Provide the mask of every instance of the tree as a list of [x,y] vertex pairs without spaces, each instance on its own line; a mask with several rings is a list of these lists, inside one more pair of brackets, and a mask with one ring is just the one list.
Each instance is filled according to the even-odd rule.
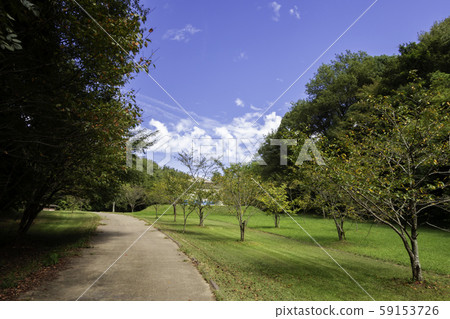
[[343,119],[351,106],[359,100],[358,93],[363,86],[371,84],[382,74],[387,57],[371,57],[366,53],[361,51],[356,53],[347,51],[345,53],[339,54],[330,63],[321,65],[318,69],[314,76],[306,85],[306,91],[308,98],[304,100],[299,100],[283,118],[280,127],[277,131],[296,131],[304,133],[309,137],[312,135],[329,134],[329,130],[333,128],[339,121]]
[[[184,186],[185,173],[177,171],[173,169],[165,168],[162,172],[161,178],[164,182],[161,191],[167,202],[170,203],[173,207],[174,218],[174,222],[176,222],[177,213],[176,208],[177,204],[179,204],[180,200],[179,195],[180,197],[185,189]],[[187,188],[190,185],[186,185]]]
[[324,215],[332,218],[335,224],[339,242],[346,239],[345,222],[348,218],[356,219],[361,218],[363,214],[358,215],[355,211],[355,208],[353,204],[346,194],[338,184],[333,183],[328,167],[315,167],[314,171],[311,171],[310,180],[310,184],[315,196],[314,197],[314,201],[322,208]]
[[119,202],[123,203],[131,208],[131,212],[134,212],[135,208],[138,206],[146,204],[148,201],[148,195],[146,191],[143,187],[135,185],[125,184],[122,187],[122,189],[121,194]]
[[[125,140],[131,129],[138,124],[140,111],[134,100],[134,92],[125,93],[120,89],[139,70],[148,68],[151,59],[142,58],[137,65],[133,60],[141,48],[149,44],[144,25],[148,11],[140,7],[139,2],[132,0],[112,0],[103,6],[91,1],[78,1],[118,43],[112,44],[111,40],[75,2],[67,1],[54,2],[40,1],[38,5],[30,6],[28,1],[9,1],[1,4],[0,28],[11,28],[0,31],[0,38],[14,30],[20,44],[12,51],[3,43],[0,50],[0,81],[2,99],[0,113],[0,212],[24,208],[20,228],[21,234],[27,231],[42,208],[58,194],[72,195],[74,191],[113,188],[116,192],[125,163]],[[5,23],[3,12],[11,19]],[[20,3],[27,4],[28,10],[24,10]]]
[[195,207],[197,213],[199,217],[199,226],[203,226],[205,221],[209,214],[208,210],[214,202],[217,192],[212,182],[206,179],[211,176],[216,169],[216,161],[207,158],[201,155],[197,159],[194,155],[194,152],[183,151],[178,154],[178,159],[188,170],[191,177],[191,182],[196,184],[192,186],[189,199],[189,205]]
[[279,228],[280,226],[280,219],[285,210],[289,212],[290,210],[290,202],[287,195],[286,188],[286,184],[281,184],[278,186],[271,182],[267,182],[263,184],[264,193],[263,191],[258,197],[258,199],[261,203],[262,209],[267,213],[273,216],[274,220],[274,227]]
[[423,80],[416,78],[406,86],[398,90],[390,96],[378,97],[368,96],[365,102],[371,105],[376,111],[373,121],[366,123],[358,123],[357,129],[343,137],[348,152],[339,155],[339,150],[334,149],[334,156],[330,156],[331,170],[335,175],[336,181],[364,211],[377,221],[387,225],[395,231],[402,241],[410,260],[413,281],[422,281],[423,277],[419,254],[419,218],[433,207],[438,207],[450,202],[450,196],[446,190],[449,185],[450,166],[449,139],[448,134],[450,130],[449,103],[450,90],[449,83],[450,75],[438,72],[432,75],[432,83],[430,88],[425,88]]
[[163,192],[165,186],[164,181],[159,178],[156,179],[156,180],[148,191],[147,200],[148,198],[148,203],[149,205],[154,207],[155,209],[155,216],[158,217],[158,210],[159,206],[165,203],[166,203]]
[[186,229],[187,221],[190,215],[195,211],[196,207],[195,205],[190,205],[190,201],[192,198],[192,194],[188,191],[189,187],[192,187],[192,180],[190,176],[186,174],[184,174],[179,176],[179,180],[178,180],[180,188],[184,190],[179,196],[179,202],[183,212],[183,233],[185,233]]
[[259,185],[255,183],[253,174],[249,165],[241,164],[232,164],[227,168],[223,168],[223,175],[217,178],[220,189],[220,196],[224,204],[228,206],[230,210],[232,210],[238,220],[240,229],[240,240],[244,242],[245,236],[245,229],[252,214],[249,210],[249,208],[257,203],[258,196],[261,192]]

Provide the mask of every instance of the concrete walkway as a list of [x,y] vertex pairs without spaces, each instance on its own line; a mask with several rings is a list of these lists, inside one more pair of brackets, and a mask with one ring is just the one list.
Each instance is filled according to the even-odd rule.
[[[187,256],[180,252],[176,244],[159,231],[152,228],[113,266],[79,300],[215,300],[208,284],[202,277]],[[76,300],[147,228],[144,222],[129,216],[113,214],[98,213],[103,219],[96,236],[93,236],[92,244],[93,248],[83,249],[81,257],[74,257],[69,263],[67,268],[59,272],[58,278],[24,294],[20,300]]]

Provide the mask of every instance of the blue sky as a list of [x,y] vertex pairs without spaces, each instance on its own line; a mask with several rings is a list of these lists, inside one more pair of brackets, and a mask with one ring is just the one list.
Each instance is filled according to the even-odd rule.
[[[254,148],[264,135],[277,127],[284,113],[288,111],[291,103],[305,97],[305,85],[320,65],[329,62],[335,55],[348,49],[354,51],[362,50],[372,55],[396,54],[399,44],[417,40],[418,33],[429,29],[434,22],[446,18],[450,12],[450,1],[438,0],[419,1],[395,0],[379,0],[309,71],[264,114],[261,113],[274,101],[372,4],[375,0],[279,0],[275,1],[253,0],[229,1],[205,0],[144,0],[143,5],[154,10],[149,15],[148,25],[154,29],[147,54],[153,50],[157,50],[154,56],[156,66],[149,74],[164,88],[165,92],[148,76],[142,73],[128,85],[138,92],[138,103],[144,111],[142,125],[152,130],[158,129],[165,142],[161,142],[175,153],[192,144],[191,139],[241,138],[249,140]],[[241,155],[252,150],[239,144]],[[189,114],[183,111],[166,93],[167,91]]]

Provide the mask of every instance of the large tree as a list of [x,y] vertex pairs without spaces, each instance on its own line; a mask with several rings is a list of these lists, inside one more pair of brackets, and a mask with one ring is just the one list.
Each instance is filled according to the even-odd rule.
[[380,97],[369,96],[362,102],[370,105],[373,111],[367,122],[360,122],[340,140],[345,143],[346,152],[342,152],[339,146],[328,145],[334,151],[328,155],[330,170],[334,175],[336,184],[342,187],[356,203],[362,207],[366,213],[376,220],[392,228],[401,239],[410,260],[413,280],[422,281],[423,277],[419,254],[419,235],[420,217],[427,214],[432,207],[448,208],[450,200],[448,189],[450,182],[450,154],[449,149],[450,115],[450,75],[438,72],[431,75],[431,88],[424,87],[424,81],[416,78],[390,96]]
[[[2,99],[0,113],[0,211],[4,212],[12,209],[25,208],[19,231],[26,232],[41,209],[59,192],[70,194],[72,189],[117,187],[119,177],[125,166],[125,139],[130,129],[137,124],[140,111],[134,102],[133,93],[124,93],[121,88],[135,72],[148,67],[150,60],[142,57],[137,64],[133,61],[142,47],[147,46],[148,40],[143,26],[148,12],[140,7],[138,1],[126,0],[113,0],[101,5],[90,1],[80,0],[81,9],[74,1],[33,1],[30,11],[20,6],[18,1],[2,2],[2,9],[10,20],[4,23],[4,16],[0,17],[1,36],[14,30],[21,47],[14,46],[14,51],[4,44],[0,50],[0,81]],[[29,1],[21,1],[29,5]]]

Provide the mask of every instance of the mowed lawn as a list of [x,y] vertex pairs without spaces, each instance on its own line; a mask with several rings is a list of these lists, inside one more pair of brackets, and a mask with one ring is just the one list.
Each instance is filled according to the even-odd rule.
[[[422,264],[424,265],[426,282],[422,284],[413,283],[408,280],[411,276],[406,253],[395,233],[382,225],[348,223],[347,240],[343,243],[338,242],[334,224],[332,220],[308,216],[294,217],[360,285],[366,290],[367,294],[322,250],[291,220],[286,217],[282,219],[280,229],[274,229],[272,218],[258,211],[250,219],[245,242],[239,242],[239,230],[236,218],[228,213],[226,207],[216,207],[206,220],[204,228],[197,226],[199,217],[194,213],[190,216],[186,233],[182,233],[182,212],[179,207],[177,222],[173,222],[173,212],[171,208],[155,225],[178,242],[185,253],[197,261],[199,270],[207,280],[213,279],[220,287],[215,296],[220,300],[370,300],[369,293],[375,300],[450,300],[449,234],[441,231],[426,229],[421,231],[420,238]],[[155,220],[155,212],[152,207],[132,214],[152,224]],[[158,209],[159,215],[166,210],[166,206]]]
[[40,213],[28,232],[20,241],[16,241],[16,237],[18,225],[18,221],[12,220],[0,220],[0,297],[4,299],[9,298],[17,293],[9,290],[16,289],[20,282],[45,267],[53,266],[58,263],[61,258],[77,254],[79,248],[88,246],[90,236],[96,229],[101,219],[97,214],[85,212],[44,212]]

